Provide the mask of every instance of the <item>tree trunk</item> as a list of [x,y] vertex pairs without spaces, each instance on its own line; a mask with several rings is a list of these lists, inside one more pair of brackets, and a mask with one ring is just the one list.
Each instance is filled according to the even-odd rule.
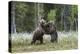
[[64,5],[64,10],[63,8],[64,12],[64,17],[63,15],[64,21],[64,29],[65,31],[69,31],[69,27],[68,29],[69,25],[69,21],[68,18],[70,15],[70,8],[69,10],[70,6]]
[[63,26],[64,18],[63,20],[64,12],[64,4],[63,7],[61,10],[62,11],[61,14],[61,30],[63,30]]

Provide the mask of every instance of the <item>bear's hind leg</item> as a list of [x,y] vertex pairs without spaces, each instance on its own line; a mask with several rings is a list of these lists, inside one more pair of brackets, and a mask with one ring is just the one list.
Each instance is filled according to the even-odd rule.
[[31,44],[35,44],[36,40],[32,40]]
[[43,36],[40,40],[40,44],[43,44]]

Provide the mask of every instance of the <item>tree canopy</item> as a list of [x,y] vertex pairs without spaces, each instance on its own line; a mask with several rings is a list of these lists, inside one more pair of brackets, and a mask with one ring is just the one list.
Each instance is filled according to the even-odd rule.
[[[11,15],[10,19],[12,19],[12,20],[12,21],[8,23],[12,23],[13,26],[15,26],[14,29],[16,29],[16,32],[31,32],[38,26],[38,22],[41,17],[43,16],[46,21],[54,21],[58,31],[69,31],[73,30],[76,31],[78,26],[78,9],[77,5],[72,5],[60,4],[56,4],[42,3],[28,2],[21,2],[13,1],[8,3],[11,4],[11,8],[14,8],[10,10],[12,11],[9,12],[15,12],[13,14],[9,14]],[[13,19],[14,17],[16,19],[13,20]],[[13,23],[14,21],[16,23]]]

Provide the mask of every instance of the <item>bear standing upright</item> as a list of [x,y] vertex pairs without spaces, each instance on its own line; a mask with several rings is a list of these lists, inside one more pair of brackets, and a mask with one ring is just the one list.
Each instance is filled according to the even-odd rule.
[[33,44],[37,41],[35,40],[39,40],[42,45],[43,41],[43,35],[45,34],[49,34],[51,37],[51,42],[57,42],[58,40],[58,36],[55,25],[54,26],[53,22],[48,21],[50,22],[46,22],[42,17],[39,22],[39,25],[36,29],[33,34],[33,38],[31,44]]
[[33,33],[33,38],[31,44],[34,44],[37,40],[40,41],[40,44],[44,43],[43,42],[43,38],[44,32],[45,32],[43,28],[46,26],[44,26],[46,22],[42,17],[39,22],[39,25]]

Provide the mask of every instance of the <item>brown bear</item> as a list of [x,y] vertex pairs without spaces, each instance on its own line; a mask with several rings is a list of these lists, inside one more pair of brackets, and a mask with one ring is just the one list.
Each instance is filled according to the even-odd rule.
[[43,38],[44,32],[45,32],[43,28],[45,27],[45,24],[46,22],[42,17],[40,21],[39,20],[39,25],[33,33],[33,38],[31,44],[33,44],[37,41],[35,40],[39,40],[41,45],[43,42]]
[[51,38],[51,42],[57,42],[58,38],[58,36],[55,25],[51,22],[46,23],[46,21],[42,18],[40,21],[39,25],[33,33],[33,38],[31,44],[33,44],[37,41],[35,40],[39,40],[41,45],[43,42],[43,35],[46,34],[50,34]]
[[46,25],[46,34],[50,34],[51,36],[51,42],[57,42],[58,36],[55,25],[54,26],[53,22],[48,22]]

